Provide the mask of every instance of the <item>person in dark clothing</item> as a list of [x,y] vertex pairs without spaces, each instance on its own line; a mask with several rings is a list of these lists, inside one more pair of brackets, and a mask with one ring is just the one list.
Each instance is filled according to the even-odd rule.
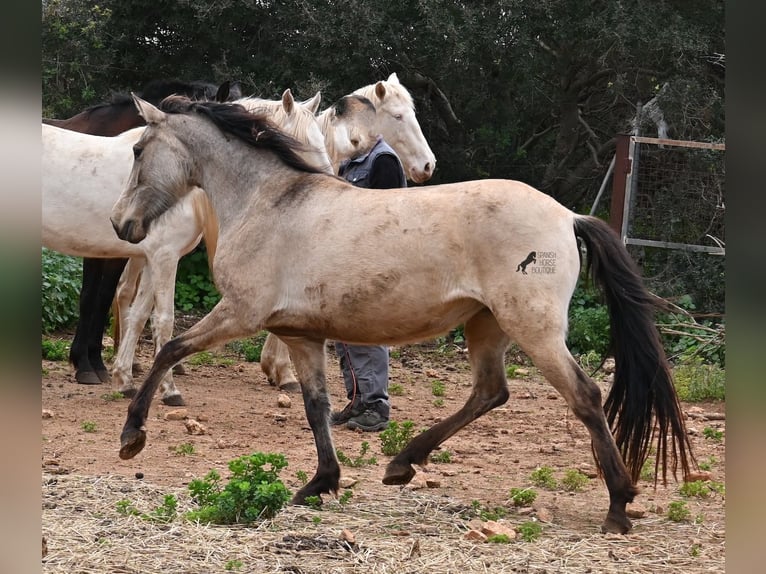
[[[365,431],[381,431],[387,427],[390,413],[390,405],[388,391],[389,350],[387,346],[371,346],[353,345],[336,341],[335,346],[343,375],[349,401],[343,410],[333,412],[331,416],[331,424],[338,425],[346,424],[347,428]],[[407,186],[405,173],[400,160],[391,147],[379,136],[370,151],[365,154],[342,163],[338,174],[356,186],[379,189],[401,188]]]

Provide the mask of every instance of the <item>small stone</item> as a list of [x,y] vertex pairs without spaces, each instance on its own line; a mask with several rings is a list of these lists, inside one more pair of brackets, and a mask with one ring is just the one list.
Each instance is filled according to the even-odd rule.
[[187,409],[176,409],[167,412],[164,416],[164,419],[169,421],[174,420],[183,420],[188,417],[188,413]]
[[291,399],[288,394],[282,393],[278,395],[277,403],[280,408],[290,408],[292,403]]
[[193,419],[188,419],[184,421],[184,423],[188,434],[195,435],[203,435],[207,433],[206,427],[197,421]]
[[483,524],[481,531],[488,538],[492,536],[501,535],[507,536],[510,540],[514,540],[516,537],[516,532],[513,528],[506,524],[495,521],[488,521]]
[[354,533],[347,529],[343,529],[341,533],[341,540],[345,541],[352,545],[356,544],[355,540],[355,536]]
[[476,530],[469,530],[464,536],[465,539],[468,540],[480,542],[486,542],[487,536],[481,532]]
[[209,422],[209,416],[204,414],[199,414],[195,419],[201,422]]
[[340,478],[339,485],[342,488],[351,488],[356,485],[359,481],[355,478],[351,477],[344,477],[346,476]]
[[545,507],[537,507],[536,510],[536,515],[539,520],[543,522],[547,522],[549,523],[553,521],[553,514],[551,510]]
[[42,418],[45,419],[53,418],[54,414],[51,410],[45,409],[43,409],[42,412]]
[[285,414],[277,413],[275,414],[274,415],[274,421],[279,422],[286,422],[288,417]]
[[530,375],[529,374],[529,370],[525,368],[516,368],[514,372],[514,376],[521,377]]
[[633,518],[642,518],[646,516],[647,512],[646,508],[640,504],[634,503],[628,503],[626,506],[626,513],[628,517]]
[[144,477],[144,473],[139,471],[135,473],[135,478],[138,479],[143,479]]
[[441,484],[439,480],[433,479],[426,479],[425,484],[427,488],[432,488],[430,489],[436,488],[440,488]]
[[692,472],[687,475],[684,479],[685,482],[706,481],[712,480],[712,472],[708,471],[700,471],[698,472]]

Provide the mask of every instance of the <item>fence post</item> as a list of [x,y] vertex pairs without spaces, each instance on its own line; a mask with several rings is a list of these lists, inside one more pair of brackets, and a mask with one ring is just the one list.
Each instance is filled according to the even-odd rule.
[[624,211],[625,189],[627,177],[631,170],[629,155],[630,134],[618,134],[616,137],[615,164],[612,183],[613,184],[611,197],[609,225],[619,234],[621,234],[624,215]]

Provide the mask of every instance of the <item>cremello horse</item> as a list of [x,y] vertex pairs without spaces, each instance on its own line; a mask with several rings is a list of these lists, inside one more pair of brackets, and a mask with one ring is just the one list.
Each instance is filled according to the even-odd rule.
[[[590,432],[592,449],[609,491],[609,507],[602,530],[625,534],[632,526],[625,509],[637,493],[636,482],[652,447],[665,481],[668,467],[688,473],[694,460],[660,338],[652,319],[653,301],[623,244],[607,224],[596,218],[576,214],[546,195],[516,180],[484,180],[388,191],[362,189],[317,171],[295,155],[294,142],[263,118],[232,104],[196,103],[180,97],[166,99],[159,109],[137,98],[136,102],[148,126],[134,149],[135,160],[128,184],[112,212],[112,224],[122,240],[142,242],[151,228],[165,224],[159,217],[197,186],[206,190],[219,223],[218,251],[212,266],[222,298],[213,310],[189,330],[162,346],[143,385],[130,403],[121,438],[120,458],[131,459],[145,447],[149,406],[165,373],[186,356],[268,329],[287,343],[301,384],[306,416],[313,433],[318,456],[317,473],[294,495],[294,503],[339,490],[340,470],[329,425],[330,405],[325,378],[325,339],[364,344],[401,344],[438,336],[464,323],[474,387],[464,407],[414,438],[387,466],[383,483],[404,485],[416,474],[412,464],[425,464],[432,450],[478,417],[509,399],[503,356],[511,341],[518,343]],[[565,345],[568,306],[582,267],[578,236],[585,245],[592,274],[603,289],[609,310],[616,366],[614,382],[603,408],[599,388],[576,363]],[[525,275],[514,270],[533,250],[538,256]]]
[[[154,307],[153,334],[155,353],[172,335],[174,320],[174,288],[178,260],[198,244],[206,227],[216,224],[205,217],[203,206],[207,200],[203,192],[197,188],[183,201],[165,214],[168,224],[159,227],[139,246],[118,240],[108,221],[110,211],[129,175],[133,146],[145,128],[137,128],[112,138],[101,138],[43,125],[43,245],[66,254],[87,257],[130,257],[117,296],[122,340],[111,372],[119,391],[129,397],[135,393],[132,375],[132,365],[137,341],[149,315]],[[307,102],[296,103],[287,89],[279,101],[250,98],[239,100],[242,104],[267,113],[278,124],[306,144],[302,152],[303,158],[328,173],[332,173],[324,145],[325,139],[314,116],[320,100],[319,94]],[[170,405],[182,405],[185,401],[173,382],[172,373],[168,373],[162,387],[162,401]],[[209,232],[208,248],[214,251],[215,230]],[[345,132],[338,132],[340,137],[346,137]],[[341,140],[338,145],[349,145]]]
[[[371,102],[375,108],[374,127],[375,135],[380,134],[399,156],[408,179],[420,184],[431,178],[436,164],[436,159],[425,138],[416,117],[412,96],[400,82],[396,74],[392,73],[387,79],[358,89],[351,95],[362,96]],[[269,383],[287,391],[298,391],[299,385],[292,371],[288,349],[277,337],[269,333],[262,349],[260,365]],[[321,130],[327,135],[343,129],[342,124],[345,119],[366,113],[365,105],[360,99],[346,96],[318,115]],[[333,170],[337,173],[341,161],[356,156],[354,148],[339,149],[334,141],[355,143],[359,136],[355,133],[349,133],[346,138],[326,138],[327,149],[333,163]],[[357,127],[361,122],[355,121],[346,124]]]

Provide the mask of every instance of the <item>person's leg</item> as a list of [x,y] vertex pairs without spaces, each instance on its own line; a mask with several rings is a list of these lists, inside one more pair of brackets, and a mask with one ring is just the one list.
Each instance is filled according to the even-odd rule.
[[369,431],[383,430],[387,426],[390,412],[390,404],[388,394],[388,372],[389,352],[387,346],[367,346],[345,345],[346,356],[350,363],[351,370],[356,379],[362,412],[352,414],[347,424],[348,428]]
[[330,421],[331,425],[339,425],[347,423],[353,416],[360,414],[365,410],[361,403],[361,397],[358,386],[357,377],[349,345],[339,341],[335,341],[335,348],[339,360],[341,371],[346,389],[346,394],[349,401],[342,410],[337,410],[332,412]]

